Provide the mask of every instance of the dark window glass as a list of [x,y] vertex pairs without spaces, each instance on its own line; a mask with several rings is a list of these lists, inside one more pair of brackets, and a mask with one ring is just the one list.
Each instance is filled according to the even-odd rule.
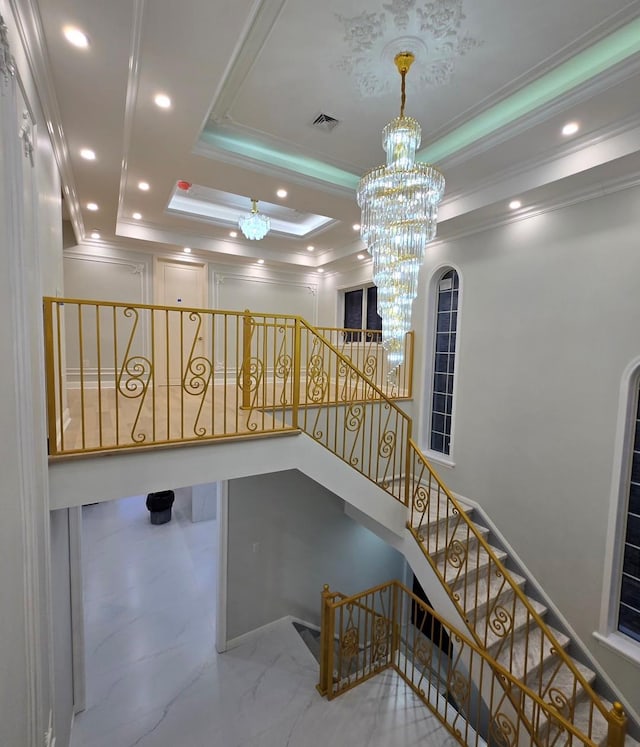
[[382,319],[377,310],[377,286],[372,286],[367,288],[367,297],[366,330],[382,330]]
[[637,579],[623,573],[621,591],[621,600],[626,606],[638,610],[640,613],[640,608],[639,604],[640,600],[640,581]]
[[632,482],[630,486],[629,501],[629,512],[640,516],[640,484],[634,483]]
[[[369,342],[381,342],[382,319],[377,310],[377,286],[351,290],[344,293],[344,327],[351,330],[366,330],[368,334],[364,334],[364,339]],[[345,341],[350,342],[360,342],[363,337],[361,332],[352,331],[345,333]],[[363,303],[366,298],[366,304]]]
[[624,550],[618,619],[618,630],[635,640],[640,641],[640,393],[637,393],[638,399],[638,406],[636,414],[636,421],[632,430],[634,440],[631,469],[631,478],[629,490],[629,498],[624,545]]
[[453,269],[442,276],[438,285],[437,310],[435,336],[435,353],[433,367],[433,385],[431,421],[430,449],[446,454],[450,454],[451,417],[453,398],[452,394],[455,364],[458,296],[459,279],[457,274]]
[[623,604],[620,605],[619,619],[619,623],[618,627],[621,632],[638,641],[640,641],[640,612]]

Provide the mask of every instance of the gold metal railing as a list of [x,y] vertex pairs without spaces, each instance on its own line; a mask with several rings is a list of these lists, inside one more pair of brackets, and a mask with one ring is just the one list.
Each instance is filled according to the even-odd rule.
[[[561,747],[565,745],[582,745],[593,747],[598,743],[569,720],[562,710],[541,698],[535,690],[520,681],[473,640],[458,630],[398,581],[393,581],[349,597],[323,588],[321,609],[321,638],[319,691],[330,700],[387,669],[393,669],[463,746],[487,744],[509,747],[532,743],[540,747]],[[617,703],[609,715],[607,745],[621,747],[617,732],[620,708]]]
[[472,633],[474,640],[514,677],[569,720],[575,719],[577,702],[588,702],[586,734],[590,737],[610,716],[580,667],[565,653],[562,639],[543,622],[539,608],[526,597],[513,577],[411,440],[412,421],[352,359],[302,319],[292,316],[48,298],[44,299],[47,392],[50,454],[57,455],[302,431],[410,508],[409,528]]
[[473,635],[475,642],[522,684],[535,692],[536,696],[573,723],[579,707],[585,735],[591,739],[611,721],[612,717],[592,688],[586,671],[566,653],[567,639],[550,628],[541,617],[542,606],[529,599],[521,589],[521,582],[516,581],[479,529],[467,516],[464,509],[452,495],[412,440],[410,446],[410,465],[407,475],[410,511],[408,527]]
[[66,299],[44,298],[49,443],[49,454],[60,455],[279,433],[302,430],[400,500],[406,500],[395,477],[406,469],[411,420],[390,400],[377,382],[360,372],[352,360],[300,318],[291,316]]
[[319,327],[315,329],[341,353],[351,360],[355,367],[376,383],[386,396],[395,399],[412,397],[413,377],[414,335],[413,331],[408,332],[404,341],[404,363],[389,379],[385,352],[382,343],[382,332],[378,330],[365,330],[348,328]]

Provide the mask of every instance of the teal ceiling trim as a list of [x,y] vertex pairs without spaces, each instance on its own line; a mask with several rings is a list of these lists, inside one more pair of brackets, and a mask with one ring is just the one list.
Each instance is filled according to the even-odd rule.
[[360,177],[356,175],[313,158],[291,154],[235,134],[218,132],[212,129],[207,129],[201,137],[212,146],[258,162],[264,163],[338,186],[355,190]]
[[420,151],[417,157],[423,161],[436,163],[483,138],[521,117],[547,104],[558,97],[640,51],[640,17],[571,58],[540,78],[470,120]]
[[[640,51],[640,18],[637,18],[510,96],[496,104],[421,150],[416,156],[422,161],[436,163],[488,136],[505,126],[542,107],[576,87]],[[210,128],[202,132],[202,139],[213,147],[258,162],[296,173],[327,183],[352,190],[357,188],[359,176],[316,159],[289,153],[237,134]]]

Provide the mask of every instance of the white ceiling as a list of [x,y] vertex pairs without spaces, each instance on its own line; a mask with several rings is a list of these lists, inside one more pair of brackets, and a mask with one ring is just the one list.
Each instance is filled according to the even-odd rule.
[[[640,0],[499,0],[107,0],[18,0],[61,168],[67,206],[79,241],[98,229],[103,240],[130,249],[161,251],[191,246],[194,254],[249,264],[259,258],[280,268],[341,270],[353,265],[362,246],[353,225],[360,219],[353,186],[365,171],[385,160],[380,141],[382,127],[399,112],[400,80],[392,59],[396,52],[411,48],[417,59],[407,78],[407,113],[421,121],[423,156],[442,168],[447,184],[438,235],[448,238],[515,217],[507,203],[515,197],[522,201],[521,215],[638,181],[640,169]],[[230,220],[201,219],[167,208],[179,179],[195,184],[198,200],[231,193],[219,202],[250,205],[250,197],[291,211],[330,217],[327,228],[294,238],[275,231],[258,243],[230,237]],[[81,28],[91,40],[87,50],[75,49],[65,40],[61,29],[68,24]],[[340,122],[330,133],[310,125],[321,112]],[[152,100],[160,90],[171,97],[172,108],[161,111]],[[578,134],[564,138],[560,128],[571,119],[580,123]],[[96,161],[83,161],[78,152],[85,146],[96,151]],[[151,184],[148,193],[137,189],[139,180]],[[100,205],[96,213],[86,210],[88,201]],[[285,200],[275,196],[278,188],[288,189]]]

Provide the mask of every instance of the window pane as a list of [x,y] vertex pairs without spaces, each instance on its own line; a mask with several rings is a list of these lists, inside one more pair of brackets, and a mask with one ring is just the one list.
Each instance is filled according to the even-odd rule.
[[[348,329],[362,329],[362,311],[363,289],[344,292],[344,327]],[[352,332],[347,332],[345,335],[345,342],[359,342],[361,337],[360,333]]]
[[620,609],[619,622],[619,631],[640,642],[640,612],[637,611],[621,603]]
[[634,483],[632,482],[630,486],[629,503],[629,512],[640,516],[640,484]]
[[453,269],[443,275],[438,285],[438,294],[436,305],[435,353],[433,364],[433,390],[432,394],[430,446],[432,450],[447,454],[450,454],[451,415],[453,404],[453,392],[455,361],[458,291],[459,277]]
[[623,573],[636,578],[636,589],[638,597],[638,606],[640,609],[640,549],[626,543],[623,565]]
[[358,288],[357,290],[345,292],[344,297],[344,327],[350,329],[362,329],[362,312],[363,290]]
[[640,548],[640,517],[633,514],[629,514],[627,520],[626,542]]
[[[619,631],[640,642],[640,435],[639,420],[635,421],[632,433],[633,441],[633,449],[631,465],[631,479],[629,489],[629,501],[626,522],[625,543],[620,592],[620,601],[618,619],[618,627]],[[638,392],[638,417],[640,417],[640,397]]]
[[624,606],[640,612],[640,582],[634,579],[623,576],[621,595],[621,601]]
[[369,330],[382,330],[382,319],[377,310],[377,286],[367,287],[367,298],[366,329]]

